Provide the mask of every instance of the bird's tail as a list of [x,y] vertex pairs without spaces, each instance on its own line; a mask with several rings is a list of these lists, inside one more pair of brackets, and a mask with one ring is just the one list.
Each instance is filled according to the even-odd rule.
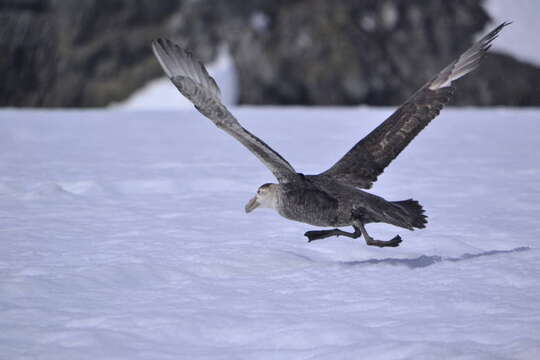
[[402,210],[406,214],[403,217],[405,221],[409,226],[411,228],[425,228],[427,221],[427,216],[423,214],[425,212],[423,208],[418,201],[411,199],[391,202],[395,205]]

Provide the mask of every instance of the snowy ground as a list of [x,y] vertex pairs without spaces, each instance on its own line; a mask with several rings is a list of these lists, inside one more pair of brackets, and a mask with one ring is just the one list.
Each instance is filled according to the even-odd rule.
[[[367,226],[375,236],[384,239],[400,233],[405,241],[396,249],[369,248],[360,240],[337,238],[308,244],[302,234],[313,227],[284,220],[268,209],[246,215],[242,208],[260,184],[273,180],[271,175],[252,155],[194,111],[141,112],[117,111],[0,111],[0,245],[0,358],[5,359],[455,359],[540,359],[540,135],[540,110],[464,110],[448,109],[383,174],[372,191],[393,200],[416,198],[426,207],[430,222],[425,230],[411,232],[389,226]],[[233,110],[245,125],[287,157],[299,172],[311,173],[325,169],[389,113],[389,109],[243,108]]]

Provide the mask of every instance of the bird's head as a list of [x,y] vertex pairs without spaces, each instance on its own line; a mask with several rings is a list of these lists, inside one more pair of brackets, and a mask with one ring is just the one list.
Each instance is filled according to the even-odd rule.
[[275,196],[278,184],[266,183],[259,187],[255,196],[246,204],[245,209],[246,213],[253,211],[256,207],[270,208],[274,208],[275,200]]

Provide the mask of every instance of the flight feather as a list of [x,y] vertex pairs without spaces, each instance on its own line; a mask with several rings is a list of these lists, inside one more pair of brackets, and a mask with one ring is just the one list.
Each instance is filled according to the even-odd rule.
[[328,170],[320,174],[341,182],[361,188],[370,188],[384,170],[412,140],[423,129],[437,116],[442,109],[452,98],[454,91],[453,82],[463,76],[477,68],[481,60],[490,47],[491,43],[508,23],[503,23],[478,41],[415,93],[388,118],[358,143]]
[[220,90],[214,79],[210,76],[202,63],[196,60],[192,54],[178,45],[167,39],[158,39],[152,42],[152,46],[154,53],[165,73],[181,93],[193,103],[196,109],[209,119],[219,128],[225,131],[236,139],[255,155],[275,176],[281,182],[289,182],[297,177],[296,171],[285,159],[261,140],[244,128],[221,102]]

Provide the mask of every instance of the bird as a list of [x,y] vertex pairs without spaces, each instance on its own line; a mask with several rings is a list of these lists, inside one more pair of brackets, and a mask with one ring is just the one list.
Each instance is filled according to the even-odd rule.
[[[448,104],[454,93],[454,82],[477,68],[496,37],[511,22],[503,22],[471,46],[406,100],[384,121],[356,144],[330,168],[316,175],[306,175],[297,172],[288,161],[259,138],[243,127],[222,102],[219,88],[216,82],[208,73],[204,65],[188,50],[166,38],[159,38],[152,41],[153,53],[167,76],[176,87],[194,106],[199,112],[213,122],[217,127],[236,139],[258,158],[276,178],[277,183],[265,183],[259,187],[254,197],[245,204],[245,212],[249,213],[258,208],[271,208],[284,218],[318,227],[332,227],[328,229],[308,231],[304,234],[310,242],[336,236],[343,236],[355,239],[363,236],[367,245],[381,247],[398,247],[403,240],[399,234],[389,240],[378,240],[369,235],[364,226],[373,223],[383,223],[410,230],[426,228],[427,217],[421,204],[415,200],[390,201],[361,189],[370,189],[384,170],[402,151],[440,112],[444,105]],[[343,231],[340,227],[353,227],[353,232]]]

